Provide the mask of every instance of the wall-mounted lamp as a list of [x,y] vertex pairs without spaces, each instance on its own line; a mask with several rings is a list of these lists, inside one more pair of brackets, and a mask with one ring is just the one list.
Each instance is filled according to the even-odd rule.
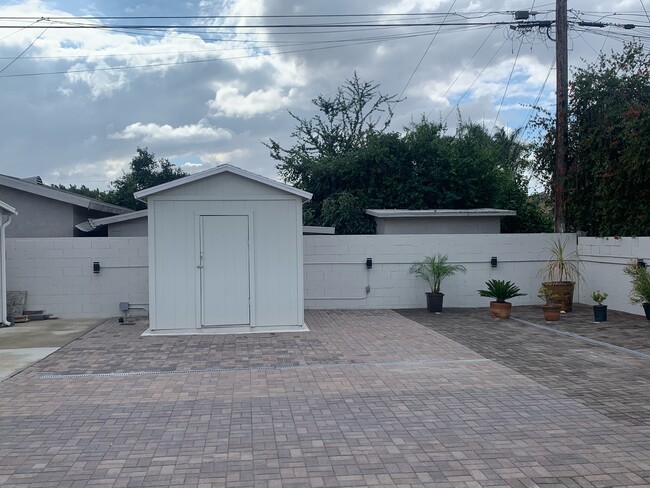
[[93,262],[93,273],[97,274],[101,272],[100,271],[101,267],[99,262]]
[[372,269],[373,263],[373,262],[372,258],[367,258],[366,261],[366,268],[368,269]]
[[498,261],[497,257],[491,257],[490,263],[491,265],[491,267],[497,267],[498,265]]
[[645,259],[639,258],[637,260],[637,267],[641,268],[645,268],[646,266],[646,264],[644,260]]

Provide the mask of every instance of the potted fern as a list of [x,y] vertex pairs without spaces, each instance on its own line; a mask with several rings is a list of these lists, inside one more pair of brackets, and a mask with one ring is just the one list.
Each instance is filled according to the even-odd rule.
[[551,240],[549,246],[546,250],[549,255],[549,258],[544,266],[540,270],[538,274],[543,276],[544,280],[543,284],[547,286],[558,297],[553,300],[560,304],[562,312],[571,312],[572,308],[575,283],[581,276],[578,259],[577,251],[570,252],[567,250],[568,244],[568,237],[564,238],[557,237]]
[[643,306],[645,314],[647,319],[650,320],[650,270],[644,265],[637,261],[632,261],[624,268],[624,272],[630,277],[632,288],[630,294],[630,298],[633,303],[641,303]]
[[597,304],[593,306],[594,316],[594,322],[603,322],[607,321],[607,305],[603,305],[603,301],[607,298],[608,294],[602,292],[598,291],[592,292],[591,297]]
[[524,296],[527,294],[521,292],[520,288],[510,281],[493,279],[486,282],[486,289],[478,290],[480,296],[495,299],[490,302],[490,315],[496,318],[508,319],[511,314],[512,304],[505,300],[520,296]]
[[427,257],[423,260],[412,264],[409,273],[421,278],[429,284],[431,291],[426,293],[427,305],[428,312],[441,313],[444,294],[440,291],[442,281],[446,278],[453,275],[458,272],[465,272],[466,268],[462,265],[448,263],[448,256],[440,253],[436,255]]

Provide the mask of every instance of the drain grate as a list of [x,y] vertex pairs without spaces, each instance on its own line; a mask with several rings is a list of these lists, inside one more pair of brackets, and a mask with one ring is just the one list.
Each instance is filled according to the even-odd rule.
[[560,330],[550,327],[538,324],[514,317],[510,317],[514,320],[533,327],[560,335],[571,337],[594,345],[603,346],[617,351],[626,353],[645,359],[650,359],[650,354],[649,354],[619,346],[602,341],[590,338],[574,333]]
[[97,377],[114,377],[147,376],[177,375],[216,372],[231,372],[296,369],[310,369],[343,368],[363,366],[401,366],[431,364],[477,363],[490,361],[489,359],[481,358],[476,359],[434,360],[408,360],[386,361],[372,361],[358,362],[313,364],[262,366],[240,367],[220,367],[196,369],[176,370],[141,371],[131,372],[87,373],[64,373],[58,374],[54,373],[41,375],[40,379],[57,379],[74,378]]

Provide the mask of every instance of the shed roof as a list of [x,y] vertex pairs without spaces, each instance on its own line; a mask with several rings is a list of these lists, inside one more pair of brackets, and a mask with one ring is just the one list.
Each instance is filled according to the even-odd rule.
[[5,175],[0,175],[0,185],[55,200],[85,208],[98,211],[115,214],[121,214],[131,212],[130,209],[104,202],[68,191],[36,183],[37,179],[32,178],[28,181],[21,179]]
[[0,200],[0,214],[10,214],[17,215],[17,212],[15,208],[4,202]]
[[371,216],[379,218],[425,218],[448,217],[496,217],[515,216],[517,211],[488,208],[481,208],[477,209],[441,209],[419,210],[391,209],[367,209],[365,213]]
[[245,170],[229,164],[223,164],[210,169],[187,176],[182,178],[134,193],[135,198],[145,202],[147,197],[197,181],[224,173],[230,173],[286,192],[290,194],[296,195],[307,201],[311,199],[312,194],[283,183],[262,176]]

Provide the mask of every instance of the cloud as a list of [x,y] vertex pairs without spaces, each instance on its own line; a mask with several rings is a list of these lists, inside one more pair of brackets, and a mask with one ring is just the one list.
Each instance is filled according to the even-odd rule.
[[184,143],[201,143],[218,141],[230,139],[232,135],[229,131],[222,128],[216,128],[200,124],[186,125],[174,127],[168,124],[160,125],[153,123],[143,124],[139,122],[130,125],[121,131],[107,135],[109,139],[139,140],[145,143],[167,142]]
[[259,115],[275,112],[290,106],[294,92],[293,88],[287,91],[277,88],[273,88],[266,90],[260,89],[244,94],[234,85],[224,85],[217,88],[214,100],[209,101],[208,104],[212,115],[231,117],[240,117],[247,118]]

